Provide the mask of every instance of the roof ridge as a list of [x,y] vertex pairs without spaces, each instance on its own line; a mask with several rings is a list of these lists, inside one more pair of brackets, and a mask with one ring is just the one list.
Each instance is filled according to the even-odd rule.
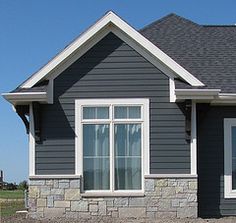
[[178,15],[174,13],[170,13],[163,17],[145,26],[141,29],[138,31],[143,31],[147,29],[155,24],[155,25],[160,23],[165,20],[171,17],[175,17],[183,21],[186,21],[195,25],[200,26],[202,26],[190,20]]

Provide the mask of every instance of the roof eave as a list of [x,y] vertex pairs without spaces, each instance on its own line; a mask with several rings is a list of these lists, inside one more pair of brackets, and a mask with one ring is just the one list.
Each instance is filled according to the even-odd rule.
[[47,92],[18,92],[16,93],[2,93],[3,98],[9,102],[14,105],[21,104],[28,104],[33,101],[37,101],[43,103],[48,103],[48,97]]
[[86,31],[78,38],[67,47],[59,54],[30,78],[21,85],[22,88],[30,88],[47,76],[50,72],[54,70],[67,58],[86,43],[88,41],[95,36],[98,32],[106,27],[110,27],[109,24],[112,24],[121,30],[134,40],[153,56],[157,60],[158,60],[165,65],[174,72],[178,76],[193,86],[204,86],[204,84],[176,62],[151,42],[147,39],[140,33],[123,20],[121,18],[111,11],[108,12],[108,13]]

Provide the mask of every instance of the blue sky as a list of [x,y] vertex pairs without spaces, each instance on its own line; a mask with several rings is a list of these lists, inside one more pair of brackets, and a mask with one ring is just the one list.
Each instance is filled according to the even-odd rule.
[[[0,93],[6,92],[12,90],[46,62],[89,26],[92,24],[108,10],[113,10],[130,24],[134,27],[138,29],[172,12],[196,22],[200,24],[236,24],[236,0],[230,0],[140,0],[88,0],[84,1],[80,0],[42,0],[38,1],[26,0],[16,1],[18,0],[0,0]],[[23,123],[13,110],[10,104],[0,97],[0,169],[4,169],[6,181],[17,182],[27,179],[28,173],[28,140]]]

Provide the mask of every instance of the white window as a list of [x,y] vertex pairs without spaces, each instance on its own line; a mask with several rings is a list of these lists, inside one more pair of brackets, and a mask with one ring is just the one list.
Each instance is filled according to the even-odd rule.
[[148,175],[149,169],[149,99],[90,99],[86,100],[76,100],[76,147],[77,153],[76,157],[77,173],[83,177],[84,193],[95,192],[113,192],[111,193],[132,191],[136,192],[143,191],[144,183],[144,173]]
[[227,118],[225,119],[224,120],[224,190],[225,198],[236,198],[236,119],[233,119]]

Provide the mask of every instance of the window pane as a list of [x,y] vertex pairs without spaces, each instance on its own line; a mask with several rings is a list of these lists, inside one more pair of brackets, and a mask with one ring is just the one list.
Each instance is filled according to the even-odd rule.
[[129,114],[128,114],[130,119],[137,119],[141,118],[141,110],[140,106],[131,106],[133,107],[129,107]]
[[141,107],[139,106],[115,106],[115,119],[140,119],[141,117]]
[[110,171],[109,167],[110,163],[109,156],[110,152],[109,151],[109,125],[103,124],[83,124],[83,157],[84,179],[84,190],[106,190],[110,189]]
[[115,134],[114,139],[115,143],[114,148],[115,146],[115,190],[122,190],[141,189],[141,124],[115,124]]
[[84,107],[83,110],[83,119],[109,119],[109,107]]
[[232,127],[232,189],[236,189],[236,127]]
[[127,114],[127,107],[123,106],[117,106],[116,105],[115,110],[114,114],[116,115],[114,115],[116,119],[127,119],[128,115]]

